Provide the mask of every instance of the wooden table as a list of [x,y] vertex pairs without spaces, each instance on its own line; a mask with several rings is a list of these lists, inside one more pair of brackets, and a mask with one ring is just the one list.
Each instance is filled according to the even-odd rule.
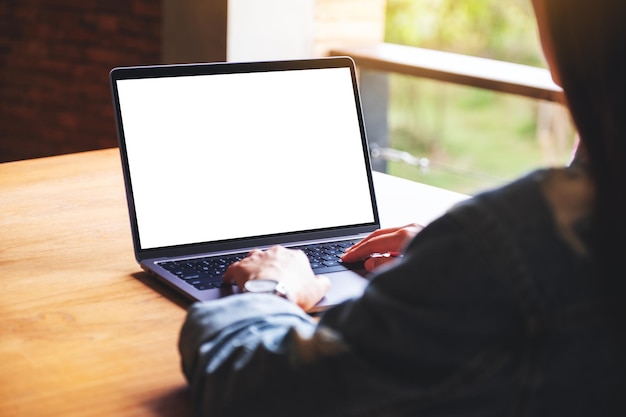
[[[40,417],[45,416],[190,416],[185,380],[180,371],[177,340],[188,302],[168,289],[149,280],[134,261],[118,149],[105,150],[0,164],[0,416]],[[426,223],[464,196],[382,174],[375,174],[383,227],[416,221]]]

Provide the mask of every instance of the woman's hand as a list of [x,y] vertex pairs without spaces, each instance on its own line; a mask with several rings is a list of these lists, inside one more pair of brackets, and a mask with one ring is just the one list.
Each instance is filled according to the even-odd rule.
[[349,248],[342,257],[342,261],[346,263],[351,263],[364,261],[365,270],[371,271],[383,264],[387,263],[395,258],[392,256],[379,256],[382,254],[393,254],[402,252],[408,244],[423,228],[423,226],[413,223],[400,227],[381,229],[374,232],[360,242]]
[[306,311],[310,309],[320,301],[328,291],[330,287],[330,280],[323,275],[315,276],[311,268],[307,257],[302,251],[285,248],[281,246],[275,246],[265,251],[257,250],[251,251],[246,258],[232,264],[227,270],[223,278],[224,282],[236,283],[241,290],[246,281],[257,279],[271,279],[280,282],[287,291],[288,299],[296,304]]

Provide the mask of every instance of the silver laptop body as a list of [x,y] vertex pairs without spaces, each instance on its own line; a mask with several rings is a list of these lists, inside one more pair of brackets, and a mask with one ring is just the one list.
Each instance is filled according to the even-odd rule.
[[[222,258],[278,244],[300,248],[335,241],[354,243],[380,227],[354,63],[348,56],[327,58],[263,62],[215,63],[122,67],[111,69],[110,78],[135,256],[142,268],[192,300],[211,300],[238,292],[236,287],[207,283],[201,272],[184,278],[170,265],[198,265],[206,259]],[[363,269],[331,262],[320,271],[331,279],[332,289],[314,310],[320,310],[362,293],[367,282]]]

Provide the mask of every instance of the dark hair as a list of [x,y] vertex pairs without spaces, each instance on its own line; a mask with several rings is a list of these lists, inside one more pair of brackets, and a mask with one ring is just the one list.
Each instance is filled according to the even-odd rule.
[[596,188],[594,213],[592,221],[592,251],[603,276],[611,276],[610,287],[626,287],[626,188],[626,0],[598,0],[581,2],[569,0],[545,0],[546,24],[552,47],[553,57],[571,114],[587,153],[590,173]]

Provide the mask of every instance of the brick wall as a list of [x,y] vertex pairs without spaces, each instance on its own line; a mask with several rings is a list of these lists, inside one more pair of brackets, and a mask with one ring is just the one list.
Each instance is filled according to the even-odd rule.
[[1,0],[0,5],[0,162],[116,146],[117,142],[108,77],[109,70],[114,66],[158,63],[161,56],[161,0]]

